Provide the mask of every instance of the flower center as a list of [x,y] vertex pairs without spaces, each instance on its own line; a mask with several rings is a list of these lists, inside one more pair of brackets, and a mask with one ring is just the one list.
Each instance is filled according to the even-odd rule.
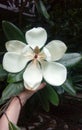
[[45,59],[46,57],[47,56],[43,53],[45,52],[40,52],[40,50],[38,46],[37,45],[34,49],[34,60],[36,60],[40,61]]
[[34,50],[35,56],[34,54],[34,59],[37,59],[38,57],[39,52],[40,54],[40,50],[38,46],[36,46]]
[[36,53],[34,57],[36,60],[38,57],[38,55]]

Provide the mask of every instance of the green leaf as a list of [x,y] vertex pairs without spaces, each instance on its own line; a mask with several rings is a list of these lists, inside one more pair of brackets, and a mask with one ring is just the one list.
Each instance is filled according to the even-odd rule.
[[43,109],[47,112],[49,112],[49,103],[46,93],[43,91],[41,91],[38,93],[41,104]]
[[18,40],[23,42],[27,42],[25,40],[25,38],[23,34],[19,28],[17,27],[12,23],[7,21],[2,21],[2,24],[3,30],[5,34],[7,39],[10,40]]
[[63,89],[69,93],[71,95],[75,96],[76,94],[76,92],[74,88],[71,80],[66,80],[66,82],[62,85]]
[[19,94],[22,90],[23,92],[23,87],[24,89],[23,84],[24,83],[18,82],[20,83],[10,83],[4,90],[2,94],[2,98],[6,99],[11,97],[12,96]]
[[66,91],[60,86],[55,86],[55,89],[56,91],[59,95],[64,93]]
[[59,62],[67,67],[71,67],[75,65],[82,60],[82,57],[80,53],[67,53],[67,55],[66,53],[60,61],[59,59]]
[[2,81],[7,77],[7,73],[3,68],[1,64],[0,65],[0,81]]
[[59,103],[59,98],[57,93],[51,86],[47,86],[45,87],[45,91],[44,96],[46,93],[46,95],[48,99],[52,104],[57,106]]
[[50,17],[46,9],[46,8],[43,3],[42,0],[38,0],[40,1],[36,2],[36,7],[39,13],[42,14],[48,21],[50,18]]
[[9,122],[8,127],[9,125],[9,130],[20,130],[20,128],[11,122]]
[[5,101],[11,97],[14,96],[18,95],[19,93],[23,91],[24,87],[23,88],[23,83],[19,82],[17,83],[10,83],[4,90],[2,94],[2,96],[0,100],[0,104],[3,104],[4,102]]
[[7,82],[9,83],[18,82],[23,80],[23,74],[24,70],[20,71],[22,72],[16,73],[9,73],[8,76]]

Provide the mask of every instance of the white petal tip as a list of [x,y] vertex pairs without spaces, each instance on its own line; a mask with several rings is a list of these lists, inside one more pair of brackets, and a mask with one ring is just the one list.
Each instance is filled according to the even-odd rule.
[[31,86],[27,85],[24,81],[24,87],[28,90],[33,91],[37,90],[40,84],[40,83],[34,86]]

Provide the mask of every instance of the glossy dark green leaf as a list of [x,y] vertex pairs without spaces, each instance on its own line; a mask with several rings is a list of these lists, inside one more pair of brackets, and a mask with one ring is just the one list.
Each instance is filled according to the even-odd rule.
[[73,85],[71,80],[66,80],[66,82],[60,87],[64,87],[62,88],[70,94],[74,96],[75,94],[76,96],[76,92]]
[[7,39],[10,40],[17,40],[21,41],[26,42],[25,39],[24,35],[23,34],[19,28],[12,23],[7,21],[3,21],[2,24],[3,30],[5,34]]
[[49,102],[46,94],[45,91],[41,91],[40,93],[39,91],[39,98],[43,109],[47,112],[49,111]]
[[9,124],[9,130],[20,130],[20,128],[11,122],[9,122],[8,126]]
[[82,57],[80,53],[67,53],[67,55],[66,53],[60,61],[59,59],[59,62],[67,67],[71,67],[75,65],[82,60]]
[[23,80],[23,72],[25,71],[22,71],[18,73],[9,73],[8,76],[7,82],[9,83],[18,82]]
[[48,85],[47,87],[46,85],[44,96],[46,93],[46,95],[48,99],[52,104],[57,106],[59,103],[59,98],[57,92],[56,93],[55,89]]
[[55,86],[55,88],[57,92],[59,95],[64,93],[66,91],[60,86]]
[[36,2],[36,7],[39,13],[42,14],[48,21],[50,18],[50,17],[45,6],[42,1],[43,0],[38,0],[40,1]]
[[4,90],[2,94],[2,98],[11,98],[9,97],[19,94],[22,90],[23,92],[24,86],[23,88],[23,83],[19,82],[17,83],[10,83]]
[[7,77],[7,73],[3,68],[1,64],[0,65],[0,81],[2,81]]
[[23,83],[19,82],[17,83],[10,83],[4,90],[2,94],[2,96],[0,100],[0,104],[3,104],[4,102],[5,101],[11,97],[17,95],[21,92],[22,92],[24,88]]

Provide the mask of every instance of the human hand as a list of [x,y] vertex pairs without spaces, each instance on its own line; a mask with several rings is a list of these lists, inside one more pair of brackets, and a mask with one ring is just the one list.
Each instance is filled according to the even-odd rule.
[[[21,105],[22,104],[23,107],[24,105],[29,98],[35,93],[39,90],[40,90],[45,87],[46,83],[42,83],[36,90],[32,90],[32,91],[24,89],[26,90],[24,91],[18,95],[19,99],[18,101],[17,97],[14,97],[10,104],[5,113],[0,120],[0,128],[3,130],[5,129],[8,130],[8,119],[15,124],[17,123],[19,116],[21,108],[20,104]],[[5,115],[6,113],[6,116],[5,117]],[[4,118],[6,117],[7,117],[8,118]],[[21,103],[20,102],[21,100]]]
[[46,83],[45,82],[41,84],[40,85],[36,90],[29,90],[25,89],[25,91],[20,94],[19,93],[19,97],[21,101],[22,107],[28,99],[35,93],[40,90],[46,86]]

